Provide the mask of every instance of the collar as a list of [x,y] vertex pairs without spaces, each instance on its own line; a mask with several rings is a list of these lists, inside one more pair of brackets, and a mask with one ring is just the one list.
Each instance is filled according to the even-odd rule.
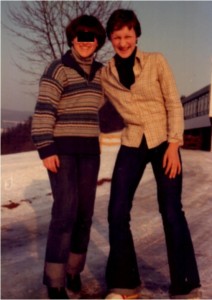
[[91,65],[91,71],[89,75],[86,74],[74,57],[71,50],[69,50],[62,56],[61,61],[64,66],[69,67],[73,69],[78,72],[78,74],[84,78],[89,81],[92,81],[94,78],[96,73],[102,66],[102,64],[94,60],[93,61]]

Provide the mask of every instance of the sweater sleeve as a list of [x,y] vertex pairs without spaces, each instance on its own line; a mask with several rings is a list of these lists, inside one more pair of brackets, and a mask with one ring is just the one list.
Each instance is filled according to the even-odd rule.
[[31,133],[32,139],[35,146],[38,151],[40,158],[43,159],[52,155],[57,154],[57,150],[55,144],[53,135],[55,123],[57,115],[57,109],[63,89],[63,78],[62,80],[63,67],[59,61],[55,61],[48,66],[41,78],[39,86],[39,93],[32,120],[32,124]]

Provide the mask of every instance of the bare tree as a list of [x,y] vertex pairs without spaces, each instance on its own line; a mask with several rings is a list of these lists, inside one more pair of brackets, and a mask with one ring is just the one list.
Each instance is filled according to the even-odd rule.
[[[67,49],[66,43],[65,28],[72,19],[82,14],[96,15],[105,27],[109,15],[116,9],[122,7],[127,7],[127,2],[119,1],[20,1],[18,7],[14,1],[9,4],[8,16],[11,22],[11,26],[5,26],[14,36],[19,37],[19,43],[16,46],[24,62],[24,66],[19,62],[15,62],[18,67],[23,71],[35,75],[39,74],[40,67],[54,59],[59,58]],[[103,62],[107,59],[109,54],[111,55],[111,49],[108,42],[98,54],[98,59]],[[20,41],[23,41],[22,46]]]

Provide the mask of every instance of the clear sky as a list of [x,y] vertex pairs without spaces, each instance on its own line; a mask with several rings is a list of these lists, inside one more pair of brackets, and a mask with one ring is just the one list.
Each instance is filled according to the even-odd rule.
[[[139,48],[144,51],[157,52],[162,52],[167,59],[172,69],[175,76],[178,89],[181,95],[188,95],[194,92],[210,83],[212,66],[212,1],[131,1],[131,7],[136,13],[141,23],[143,32],[138,44]],[[20,110],[33,111],[36,100],[36,96],[38,87],[23,84],[26,78],[20,70],[18,70],[13,61],[16,61],[20,55],[14,45],[14,37],[9,36],[3,27],[1,29],[1,96],[2,108]],[[8,24],[9,21],[6,16],[7,6],[8,2],[14,6],[19,3],[15,1],[1,2],[1,19]]]

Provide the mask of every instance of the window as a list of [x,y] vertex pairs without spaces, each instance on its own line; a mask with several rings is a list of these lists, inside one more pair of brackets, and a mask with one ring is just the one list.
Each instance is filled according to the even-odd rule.
[[207,90],[206,93],[200,96],[201,97],[195,96],[197,97],[190,100],[190,101],[184,104],[184,118],[187,119],[194,118],[199,116],[208,115],[209,113],[209,93]]

